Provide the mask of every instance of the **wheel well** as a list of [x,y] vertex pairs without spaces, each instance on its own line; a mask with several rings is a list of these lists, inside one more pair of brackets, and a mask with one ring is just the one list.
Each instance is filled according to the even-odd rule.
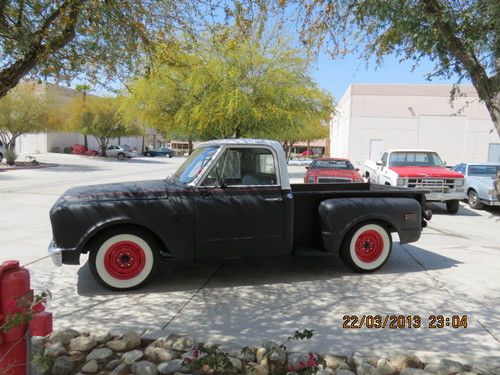
[[467,191],[467,195],[472,191],[476,191],[476,193],[477,193],[476,189],[475,189],[471,187],[469,187],[469,189]]
[[385,186],[386,185],[390,186],[391,184],[389,182],[385,182]]
[[134,229],[138,229],[146,232],[154,238],[160,248],[156,250],[160,251],[161,255],[166,257],[170,257],[170,252],[160,237],[154,232],[148,228],[141,225],[135,224],[116,224],[108,226],[102,227],[95,231],[85,242],[81,247],[80,253],[87,253],[93,249],[89,248],[92,247],[94,241],[101,235],[107,231],[114,230],[118,230],[129,231]]
[[355,229],[368,224],[377,224],[384,228],[385,229],[390,233],[395,232],[397,232],[396,228],[390,223],[384,220],[380,219],[367,219],[369,220],[364,220],[356,223],[354,224],[346,231],[342,241],[343,244],[347,237],[354,229]]

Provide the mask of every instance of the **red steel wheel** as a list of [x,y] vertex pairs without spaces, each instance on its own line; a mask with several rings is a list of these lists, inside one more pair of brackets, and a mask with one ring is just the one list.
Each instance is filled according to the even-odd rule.
[[345,264],[355,271],[360,272],[372,272],[380,268],[387,260],[390,254],[392,246],[392,241],[390,233],[382,226],[376,223],[364,223],[350,231],[345,239],[340,253],[341,257]]
[[137,288],[144,284],[151,276],[158,262],[157,259],[156,243],[147,232],[131,230],[128,233],[113,231],[105,233],[97,239],[95,248],[90,254],[89,263],[92,273],[96,280],[109,289],[118,290],[125,290]]

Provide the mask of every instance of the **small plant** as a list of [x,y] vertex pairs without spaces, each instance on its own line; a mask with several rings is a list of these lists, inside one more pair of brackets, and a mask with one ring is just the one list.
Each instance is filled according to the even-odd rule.
[[228,354],[220,351],[218,346],[214,346],[208,347],[204,345],[199,349],[193,350],[192,355],[184,358],[183,363],[186,366],[194,373],[208,373],[212,372],[226,374],[234,374],[238,373],[238,369],[233,364],[229,358]]
[[5,318],[5,322],[0,327],[3,332],[7,332],[16,326],[28,323],[32,319],[34,314],[44,311],[45,309],[44,305],[51,296],[50,292],[44,290],[40,295],[36,295],[32,298],[28,297],[22,298],[17,301],[13,300],[7,301],[6,306],[6,310],[7,314]]
[[314,374],[321,368],[326,368],[326,361],[320,356],[316,354],[312,353],[308,353],[308,357],[307,361],[300,361],[297,365],[293,366],[291,364],[288,368],[288,371],[303,375],[310,375]]
[[49,356],[47,356],[42,353],[37,353],[32,356],[32,364],[39,370],[43,373],[45,373],[50,369],[53,367],[54,361],[55,359]]

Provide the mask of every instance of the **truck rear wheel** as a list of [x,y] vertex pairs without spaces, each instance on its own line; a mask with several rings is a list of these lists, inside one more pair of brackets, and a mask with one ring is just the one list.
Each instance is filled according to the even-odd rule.
[[114,290],[129,290],[141,287],[149,280],[154,273],[158,264],[158,254],[156,241],[147,231],[136,228],[128,227],[109,230],[98,236],[94,243],[93,249],[90,253],[89,261],[90,269],[94,277],[100,284],[109,289]]
[[389,257],[392,249],[392,239],[390,234],[385,228],[378,224],[373,222],[369,223],[364,223],[355,227],[347,234],[343,242],[340,252],[341,260],[350,268],[356,272],[371,272],[375,271],[383,266]]
[[450,213],[454,214],[458,212],[459,208],[459,201],[457,200],[448,200],[450,201],[446,201],[446,204],[447,212]]

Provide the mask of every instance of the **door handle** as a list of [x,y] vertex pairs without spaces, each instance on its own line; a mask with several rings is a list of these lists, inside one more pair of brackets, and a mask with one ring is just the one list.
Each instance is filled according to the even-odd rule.
[[276,202],[283,201],[283,198],[281,197],[276,197],[272,198],[265,198],[265,201],[270,202]]

